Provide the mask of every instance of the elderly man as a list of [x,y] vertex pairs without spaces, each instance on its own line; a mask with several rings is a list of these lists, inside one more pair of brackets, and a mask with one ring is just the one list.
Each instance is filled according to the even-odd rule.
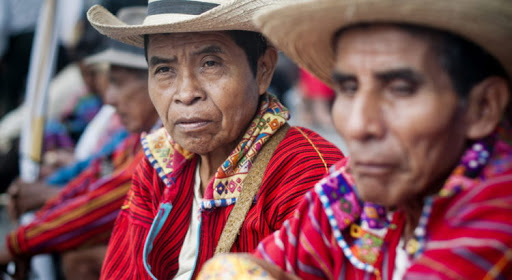
[[267,91],[276,63],[277,54],[251,24],[251,14],[272,1],[149,1],[147,17],[142,25],[131,26],[121,22],[99,5],[88,11],[88,19],[102,33],[127,43],[145,47],[149,68],[149,94],[166,128],[142,139],[146,155],[134,177],[132,188],[116,224],[102,272],[103,279],[121,279],[127,277],[141,279],[188,279],[200,269],[203,263],[217,252],[237,251],[246,252],[255,249],[258,242],[281,226],[316,180],[324,176],[329,166],[343,157],[341,152],[334,146],[313,132],[303,128],[287,126],[288,110]]
[[454,0],[450,1],[424,0],[326,0],[290,5],[263,13],[257,19],[262,31],[291,57],[334,87],[337,95],[332,114],[336,128],[346,141],[351,157],[334,166],[329,176],[318,183],[314,192],[309,193],[293,218],[286,222],[281,230],[261,243],[255,253],[257,260],[237,259],[232,256],[215,261],[205,267],[204,279],[216,279],[224,267],[233,276],[234,262],[250,273],[285,278],[294,278],[283,274],[283,270],[305,279],[508,279],[512,276],[512,153],[509,122],[511,115],[505,112],[511,102],[512,52],[512,2],[505,0]]
[[[110,48],[88,59],[88,63],[108,63],[110,67],[108,75],[110,80],[106,95],[105,102],[115,107],[123,125],[131,134],[115,150],[112,154],[94,160],[89,167],[62,189],[57,196],[46,202],[42,209],[36,213],[36,219],[28,224],[17,228],[7,236],[6,242],[8,249],[0,251],[0,264],[5,264],[15,258],[24,258],[43,253],[61,253],[101,245],[105,246],[109,239],[114,223],[131,184],[131,177],[143,155],[140,143],[140,132],[149,131],[153,126],[161,124],[147,92],[147,66],[144,56],[144,52],[140,49],[114,41]],[[77,263],[68,267],[64,258],[64,272],[72,279],[83,277],[80,271],[89,276],[95,272],[87,262]],[[141,9],[133,8],[124,10],[120,16],[131,18]],[[96,280],[99,276],[102,260],[101,252],[96,271]],[[80,269],[84,265],[88,267],[89,271]]]

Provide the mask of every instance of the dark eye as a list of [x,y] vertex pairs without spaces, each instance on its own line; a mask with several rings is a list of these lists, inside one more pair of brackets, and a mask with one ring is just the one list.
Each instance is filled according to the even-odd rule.
[[207,61],[206,61],[203,66],[204,67],[213,67],[218,65],[219,64],[215,61],[211,60]]
[[404,96],[409,96],[415,93],[417,88],[416,84],[412,82],[401,80],[396,80],[391,82],[388,86],[389,91],[393,94],[395,95]]
[[155,74],[164,73],[169,72],[170,71],[170,67],[162,66],[164,67],[158,67],[155,72]]
[[119,86],[120,82],[117,78],[111,76],[110,75],[109,80],[110,85],[115,86]]
[[346,81],[342,82],[336,86],[336,92],[342,95],[353,95],[357,92],[358,88],[358,85],[356,81]]

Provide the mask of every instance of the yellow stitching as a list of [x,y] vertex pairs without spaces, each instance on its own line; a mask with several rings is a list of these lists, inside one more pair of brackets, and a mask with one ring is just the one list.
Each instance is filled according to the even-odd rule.
[[324,159],[321,154],[317,148],[308,136],[298,127],[295,128],[308,140],[308,141],[315,150],[319,156],[323,163],[326,170],[328,173],[328,167]]
[[11,245],[13,250],[15,254],[21,254],[21,250],[20,245],[18,242],[18,240],[15,232],[12,232],[10,236]]
[[498,278],[498,276],[503,270],[505,266],[509,263],[512,258],[512,250],[508,249],[500,260],[489,270],[487,274],[483,279],[493,279]]

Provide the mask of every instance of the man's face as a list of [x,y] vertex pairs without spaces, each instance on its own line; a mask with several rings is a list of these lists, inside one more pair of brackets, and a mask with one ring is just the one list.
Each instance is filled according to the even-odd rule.
[[186,150],[203,155],[219,149],[230,151],[234,148],[247,128],[257,109],[259,96],[259,84],[250,69],[245,53],[226,32],[206,32],[199,33],[164,34],[150,35],[147,50],[149,66],[149,90],[151,98],[164,125],[174,140]]
[[442,185],[442,181],[451,171],[461,155],[466,139],[462,103],[456,94],[448,77],[430,48],[427,40],[413,36],[395,27],[382,26],[348,30],[337,39],[336,61],[333,73],[335,87],[337,94],[332,113],[335,126],[346,142],[351,156],[350,169],[356,182],[357,189],[362,199],[390,207],[400,206],[415,201],[427,193],[435,191]]
[[149,97],[147,86],[147,79],[143,70],[135,70],[122,67],[112,66],[109,72],[109,86],[106,93],[105,102],[115,107],[117,113],[120,117],[122,123],[128,131],[135,133],[145,131],[149,131],[156,122],[158,117]]

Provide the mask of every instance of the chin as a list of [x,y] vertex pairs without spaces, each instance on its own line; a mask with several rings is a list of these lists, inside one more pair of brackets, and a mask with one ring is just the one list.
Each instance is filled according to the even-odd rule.
[[392,207],[396,205],[396,202],[391,196],[388,189],[381,186],[365,186],[359,187],[356,183],[359,198],[365,202],[369,202],[377,204],[386,207]]
[[211,149],[208,143],[200,142],[196,140],[198,139],[192,139],[188,140],[175,140],[177,144],[181,146],[184,149],[195,154],[203,155],[207,154],[211,152]]

